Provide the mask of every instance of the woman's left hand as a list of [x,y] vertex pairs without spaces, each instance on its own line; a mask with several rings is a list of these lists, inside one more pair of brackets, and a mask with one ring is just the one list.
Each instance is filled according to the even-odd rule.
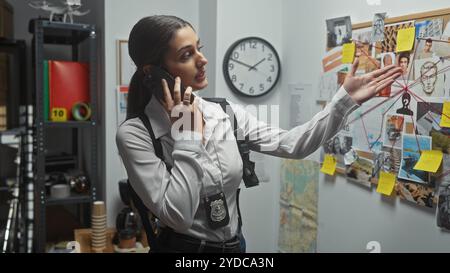
[[359,59],[357,56],[352,66],[351,72],[347,76],[343,84],[344,87],[350,96],[356,103],[361,104],[373,97],[379,92],[385,88],[389,86],[401,75],[402,68],[395,65],[390,65],[385,67],[360,76],[355,75],[359,64]]

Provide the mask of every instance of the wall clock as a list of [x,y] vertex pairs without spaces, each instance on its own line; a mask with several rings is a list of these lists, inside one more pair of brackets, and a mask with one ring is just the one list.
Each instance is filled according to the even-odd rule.
[[248,37],[239,40],[232,44],[227,51],[224,57],[223,66],[223,71],[226,82],[230,89],[238,94],[250,97],[257,97],[266,94],[272,90],[279,80],[281,69],[280,60],[277,52],[273,46],[267,41],[261,38],[255,37]]

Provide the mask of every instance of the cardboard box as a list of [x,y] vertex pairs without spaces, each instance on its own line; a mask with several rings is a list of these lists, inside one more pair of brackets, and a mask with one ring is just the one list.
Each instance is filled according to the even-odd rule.
[[13,32],[14,34],[13,21],[13,7],[5,0],[0,0],[0,38],[13,39],[14,37]]

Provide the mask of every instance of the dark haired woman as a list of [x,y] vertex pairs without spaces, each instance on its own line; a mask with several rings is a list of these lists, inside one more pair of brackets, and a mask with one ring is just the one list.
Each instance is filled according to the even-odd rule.
[[[218,104],[208,102],[192,93],[206,87],[208,83],[206,73],[207,60],[202,53],[200,41],[192,26],[188,22],[173,16],[152,16],[141,19],[133,28],[129,38],[129,55],[138,67],[130,83],[127,119],[119,128],[116,140],[119,152],[123,160],[131,185],[145,205],[160,221],[162,228],[158,241],[157,251],[192,252],[240,252],[239,220],[236,194],[242,180],[243,167],[229,117]],[[272,155],[287,158],[303,158],[310,154],[338,132],[344,124],[347,116],[360,104],[374,96],[381,90],[392,83],[402,69],[390,66],[362,76],[354,76],[358,65],[356,60],[342,87],[323,111],[314,116],[309,122],[288,131],[268,125],[249,114],[240,106],[230,103],[244,136],[248,137],[250,149]],[[165,161],[157,158],[150,134],[139,117],[142,113],[148,118],[153,128],[155,138],[161,142]],[[161,67],[176,78],[174,86],[169,86],[167,81],[155,82],[152,72]],[[161,84],[163,92],[156,92]],[[170,172],[166,169],[167,164],[172,167]],[[186,90],[180,90],[182,85],[187,86]]]

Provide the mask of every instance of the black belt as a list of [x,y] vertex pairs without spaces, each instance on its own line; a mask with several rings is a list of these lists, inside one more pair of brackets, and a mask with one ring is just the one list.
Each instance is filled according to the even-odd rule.
[[173,231],[172,229],[164,228],[158,237],[158,246],[159,248],[158,252],[175,252],[198,253],[241,253],[240,244],[240,240],[238,236],[234,236],[232,239],[222,242],[215,242],[202,240],[183,234],[178,233]]

